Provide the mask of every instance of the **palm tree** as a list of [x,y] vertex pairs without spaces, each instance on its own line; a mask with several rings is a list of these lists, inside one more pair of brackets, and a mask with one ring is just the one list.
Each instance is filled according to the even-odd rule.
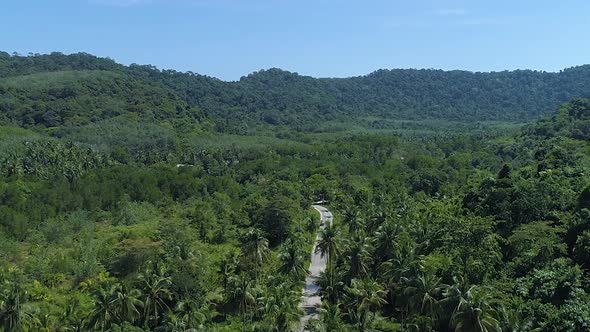
[[170,308],[167,303],[172,300],[172,293],[170,289],[172,282],[170,277],[166,276],[166,272],[163,266],[153,268],[149,267],[141,274],[138,277],[143,293],[143,301],[144,311],[143,309],[144,323],[145,327],[153,327],[157,326],[164,314],[170,311]]
[[309,234],[315,234],[316,231],[318,227],[318,223],[316,219],[308,217],[306,217],[303,222],[304,228]]
[[369,245],[364,237],[358,237],[354,236],[350,241],[346,241],[346,256],[350,265],[348,271],[348,281],[360,277],[364,277],[368,273],[369,267],[369,263],[371,260],[371,251]]
[[348,225],[348,230],[350,235],[358,234],[356,233],[360,230],[361,230],[364,224],[364,220],[361,214],[358,210],[347,209],[344,213],[343,218],[343,223],[347,225]]
[[200,307],[197,302],[192,299],[185,299],[178,302],[175,308],[174,312],[174,316],[183,321],[185,326],[189,328],[198,328],[202,327],[202,322],[206,321],[206,317],[204,313],[200,310]]
[[140,299],[142,295],[138,289],[130,288],[124,285],[117,291],[117,306],[118,314],[121,320],[131,322],[133,323],[139,319],[141,315],[140,308],[143,308],[143,303]]
[[4,331],[9,331],[25,329],[34,325],[37,321],[35,315],[37,308],[26,303],[27,292],[25,291],[20,282],[16,282],[5,280],[0,291],[0,326]]
[[298,316],[298,311],[297,304],[300,297],[300,291],[293,290],[288,283],[282,282],[269,288],[266,295],[259,298],[261,303],[260,310],[261,315],[271,328],[266,330],[279,332],[289,330],[290,325]]
[[368,219],[367,226],[366,224],[369,234],[372,233],[384,224],[389,218],[391,214],[389,210],[382,205],[372,205],[371,211]]
[[386,221],[378,227],[373,237],[372,241],[375,248],[376,253],[381,261],[385,261],[391,258],[394,253],[398,250],[399,246],[397,239],[398,235],[401,233],[402,229],[401,225],[392,221]]
[[416,278],[410,279],[407,286],[404,290],[403,293],[408,299],[409,304],[413,311],[417,312],[423,315],[427,315],[434,322],[435,318],[439,315],[441,308],[439,301],[442,291],[441,279],[430,273],[422,273]]
[[61,316],[61,320],[59,325],[61,330],[71,332],[81,332],[86,331],[86,322],[87,314],[82,311],[80,302],[78,298],[75,297],[68,299],[64,310]]
[[219,272],[221,276],[224,294],[227,294],[229,282],[231,278],[235,273],[239,263],[238,256],[235,252],[231,252],[223,257],[219,263]]
[[358,331],[362,332],[367,330],[375,316],[375,311],[379,309],[382,305],[386,303],[385,298],[386,292],[382,286],[374,280],[368,279],[354,279],[351,283],[351,287],[346,288],[347,294],[347,304],[349,309],[348,314],[350,319],[354,324]]
[[243,241],[243,250],[246,256],[252,258],[254,262],[254,267],[255,277],[257,278],[259,273],[259,269],[262,265],[262,264],[270,254],[269,243],[268,239],[265,238],[263,233],[260,229],[251,228],[245,235]]
[[346,331],[342,320],[340,308],[337,304],[333,304],[328,302],[323,302],[320,311],[320,315],[321,321],[326,331],[341,332]]
[[339,247],[338,234],[334,227],[328,224],[327,223],[326,227],[319,232],[319,239],[316,244],[315,253],[320,253],[323,258],[327,255],[328,259],[328,268],[333,271],[333,263],[337,254],[339,253]]
[[157,331],[164,330],[162,331],[177,332],[184,332],[189,331],[191,330],[187,330],[188,326],[187,322],[181,317],[175,314],[171,313],[170,313],[166,315],[165,322],[164,324],[165,328],[158,327]]
[[55,316],[49,315],[50,314],[46,314],[41,316],[40,316],[36,323],[35,329],[40,332],[50,332],[55,331],[56,320]]
[[461,275],[453,276],[453,283],[450,285],[446,285],[443,289],[443,298],[440,302],[442,307],[445,312],[445,316],[450,316],[454,313],[460,302],[466,292],[470,287],[465,280]]
[[246,275],[243,274],[238,277],[233,277],[231,283],[231,292],[233,303],[237,302],[239,310],[242,320],[242,324],[245,329],[246,323],[249,313],[250,314],[250,307],[256,303],[256,298],[257,290],[254,285],[252,280],[248,279]]
[[336,304],[341,297],[344,291],[344,283],[336,279],[334,275],[334,270],[328,269],[320,274],[316,284],[320,286],[319,294],[323,300],[327,300],[328,303]]
[[401,301],[397,307],[402,313],[402,318],[409,309],[409,304],[406,297],[399,297],[409,280],[415,279],[422,272],[422,256],[415,254],[415,245],[405,234],[400,234],[397,241],[398,245],[398,249],[394,253],[392,258],[381,264],[379,268],[380,272],[379,275],[382,282],[387,286],[389,297],[389,302],[393,305]]
[[498,332],[502,331],[500,323],[497,318],[499,313],[496,310],[490,303],[491,299],[483,288],[476,286],[471,286],[461,297],[457,306],[451,318],[450,326],[457,332],[469,331],[478,332]]
[[304,252],[302,252],[300,244],[293,241],[289,238],[282,246],[278,254],[278,257],[281,262],[281,266],[279,267],[279,271],[284,274],[291,277],[296,280],[299,280],[303,278],[307,275],[305,264]]
[[521,332],[530,331],[534,331],[538,330],[533,327],[534,323],[533,321],[533,317],[523,317],[522,309],[519,308],[515,310],[515,308],[511,308],[511,310],[507,310],[504,306],[500,306],[498,313],[499,319],[502,324],[502,331]]
[[93,294],[94,300],[94,308],[90,314],[90,318],[88,322],[89,327],[95,329],[102,331],[108,330],[111,326],[111,325],[119,320],[118,311],[118,300],[119,302],[118,292],[121,285],[114,283],[106,283],[95,290]]
[[435,332],[434,326],[435,326],[434,322],[431,317],[420,315],[413,315],[408,322],[402,325],[402,330],[410,332]]

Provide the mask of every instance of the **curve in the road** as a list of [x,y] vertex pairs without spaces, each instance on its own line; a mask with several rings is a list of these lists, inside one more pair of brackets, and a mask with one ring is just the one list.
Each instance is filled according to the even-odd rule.
[[[319,288],[316,284],[316,281],[322,272],[326,269],[327,257],[315,252],[317,244],[320,238],[319,230],[311,252],[311,262],[308,275],[306,279],[302,297],[300,304],[300,308],[305,312],[300,321],[300,325],[299,331],[306,331],[305,327],[311,318],[319,318],[319,308],[321,304],[321,297],[317,293]],[[324,229],[328,222],[332,226],[333,214],[327,209],[320,205],[313,205],[313,208],[320,213],[320,230]]]

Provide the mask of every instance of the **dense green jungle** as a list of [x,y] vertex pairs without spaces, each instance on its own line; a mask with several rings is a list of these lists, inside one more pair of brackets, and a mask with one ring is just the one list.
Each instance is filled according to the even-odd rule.
[[[0,52],[0,331],[297,331],[303,313],[299,304],[314,242],[319,231],[317,250],[329,260],[318,282],[322,302],[319,318],[308,321],[306,331],[486,331],[590,331],[590,99],[590,66],[580,66],[553,73],[524,70],[486,73],[432,70],[380,70],[364,76],[345,78],[313,78],[275,69],[256,72],[232,83],[205,76],[134,64],[129,66],[87,54],[19,55]],[[311,206],[320,199],[334,215],[334,223],[320,230],[319,215]]]

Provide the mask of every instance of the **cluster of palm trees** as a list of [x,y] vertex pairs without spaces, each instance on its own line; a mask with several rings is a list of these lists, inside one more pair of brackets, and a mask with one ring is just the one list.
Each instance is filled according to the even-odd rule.
[[[230,251],[219,261],[218,272],[222,288],[220,297],[206,302],[195,299],[178,298],[172,289],[172,280],[164,266],[149,266],[144,273],[139,274],[134,288],[115,283],[105,282],[93,292],[95,303],[94,308],[89,316],[86,326],[101,331],[109,329],[114,323],[128,322],[148,330],[177,331],[184,331],[188,329],[207,329],[212,320],[226,321],[234,327],[239,326],[242,331],[288,331],[299,315],[300,283],[305,276],[305,259],[306,253],[303,249],[303,239],[294,235],[288,239],[279,248],[275,257],[263,232],[254,228],[246,232],[241,239],[242,247],[241,253]],[[233,320],[239,316],[239,322]]]
[[186,298],[179,298],[172,289],[172,280],[166,268],[162,265],[154,265],[150,264],[137,278],[132,284],[122,284],[117,282],[112,278],[102,278],[97,286],[93,288],[92,294],[94,301],[94,306],[86,322],[86,327],[96,330],[103,331],[109,330],[114,324],[128,323],[149,330],[181,330],[178,328],[195,328],[203,324],[207,316],[207,308],[196,299]]
[[263,232],[254,228],[244,234],[242,241],[242,254],[230,253],[220,262],[219,271],[224,288],[223,299],[226,313],[236,313],[240,316],[241,330],[246,331],[288,331],[296,320],[300,313],[298,307],[301,294],[301,282],[307,274],[305,267],[307,253],[304,249],[304,237],[293,233],[278,249],[274,258],[269,243]]
[[59,143],[55,141],[43,140],[37,140],[35,136],[30,142],[15,141],[11,150],[7,151],[5,155],[0,156],[0,174],[11,176],[16,176],[32,174],[44,178],[50,177],[56,174],[62,174],[70,180],[80,175],[86,171],[92,168],[104,166],[107,161],[105,156],[90,149],[70,143]]
[[104,273],[100,273],[96,280],[83,283],[91,295],[93,305],[91,311],[86,311],[77,297],[72,297],[66,305],[62,314],[58,317],[39,314],[39,308],[28,301],[28,295],[23,287],[23,283],[13,279],[5,278],[0,291],[0,330],[5,331],[86,331],[90,330],[103,331],[111,330],[115,325],[127,324],[147,330],[180,331],[201,326],[209,317],[207,308],[195,299],[181,298],[173,292],[171,278],[164,266],[154,266],[150,265],[131,282],[122,283]]
[[333,331],[371,331],[377,322],[388,322],[405,331],[502,331],[505,313],[500,303],[492,297],[493,291],[488,288],[471,284],[458,273],[450,277],[437,275],[437,271],[425,267],[424,262],[428,244],[424,240],[424,226],[398,212],[376,207],[364,213],[347,210],[342,215],[342,223],[334,226],[329,225],[321,231],[316,251],[328,257],[327,269],[318,282],[321,288],[320,293],[323,299],[320,330]]
[[27,293],[20,282],[7,279],[4,279],[0,287],[0,331],[11,331],[26,330],[30,327],[39,326],[41,322],[36,316],[38,309],[26,302],[27,297]]

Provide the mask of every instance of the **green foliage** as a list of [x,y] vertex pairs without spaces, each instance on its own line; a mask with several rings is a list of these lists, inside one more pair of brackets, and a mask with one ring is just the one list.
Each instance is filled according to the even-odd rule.
[[[391,127],[392,118],[411,120],[422,119],[483,120],[528,120],[550,112],[560,104],[575,96],[589,96],[587,66],[574,67],[555,73],[520,70],[491,73],[475,73],[463,71],[419,70],[379,70],[368,75],[343,79],[317,79],[274,68],[253,73],[235,82],[225,82],[190,72],[182,73],[171,70],[159,70],[152,66],[133,65],[126,67],[108,59],[99,58],[83,53],[68,55],[53,53],[48,55],[12,56],[5,54],[0,59],[0,111],[5,121],[30,126],[39,125],[47,127],[85,124],[127,113],[162,119],[195,117],[192,107],[197,107],[207,112],[218,131],[246,134],[255,132],[254,128],[287,127],[296,131],[338,131],[363,123],[365,128],[379,129]],[[91,105],[91,113],[82,113],[83,105]],[[318,123],[318,119],[331,122],[331,126]],[[584,113],[572,109],[571,114],[577,116]]]
[[[589,329],[588,262],[590,258],[590,140],[590,101],[577,98],[562,106],[556,114],[521,129],[499,125],[435,123],[432,119],[527,119],[545,113],[570,95],[587,95],[587,66],[552,74],[526,71],[483,73],[402,70],[384,71],[349,79],[315,79],[273,69],[252,74],[236,82],[224,82],[195,74],[158,70],[149,66],[124,66],[85,54],[22,57],[0,54],[0,173],[0,323],[3,330],[222,331],[287,331],[295,327],[301,314],[298,307],[312,243],[318,234],[317,252],[327,257],[327,268],[317,282],[323,300],[320,318],[309,323],[317,331],[497,331],[501,330],[580,331]],[[335,222],[318,232],[317,212],[309,212],[312,201],[327,200]],[[400,119],[431,118],[423,123]]]

